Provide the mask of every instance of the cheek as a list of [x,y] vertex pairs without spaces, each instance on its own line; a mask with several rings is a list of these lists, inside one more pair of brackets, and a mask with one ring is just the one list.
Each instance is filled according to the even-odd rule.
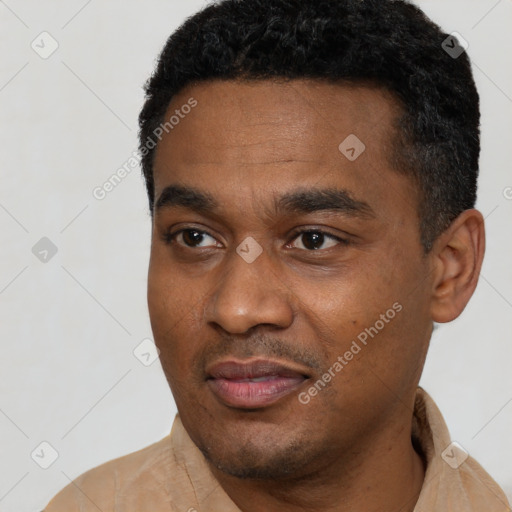
[[170,328],[178,322],[184,322],[193,312],[194,305],[200,297],[202,291],[198,288],[199,282],[191,283],[186,278],[186,274],[177,271],[170,259],[166,249],[153,244],[148,273],[148,286],[147,293],[148,305],[151,321],[155,323],[155,328],[160,331]]
[[184,394],[184,385],[191,363],[190,344],[179,342],[184,339],[190,339],[189,323],[187,313],[190,309],[187,303],[175,281],[160,273],[152,265],[148,277],[148,305],[152,330],[155,343],[160,352],[159,356],[161,365],[176,402],[181,402],[181,398]]
[[419,269],[393,258],[385,258],[374,264],[368,261],[363,265],[354,267],[350,274],[330,281],[328,287],[323,287],[303,301],[312,312],[310,320],[315,326],[317,337],[327,341],[325,348],[331,361],[351,350],[359,354],[347,354],[348,358],[355,360],[368,355],[375,362],[380,358],[389,359],[399,353],[414,357],[416,348],[409,343],[414,341],[414,337],[423,339],[425,315],[423,291],[418,285],[419,279]]
[[329,281],[316,288],[308,287],[308,294],[303,294],[301,302],[314,314],[316,324],[331,332],[331,338],[339,336],[345,339],[356,334],[379,319],[379,315],[392,307],[393,303],[399,299],[399,293],[400,285],[395,278],[397,277],[384,270],[382,265],[373,268],[368,264],[362,264],[353,266],[350,272],[331,277]]
[[178,349],[186,348],[186,345],[175,343],[186,335],[185,331],[192,325],[194,298],[190,293],[190,289],[185,286],[166,268],[153,260],[150,265],[148,276],[148,284],[147,297],[150,320],[155,342],[159,349],[162,362],[167,364],[176,359]]

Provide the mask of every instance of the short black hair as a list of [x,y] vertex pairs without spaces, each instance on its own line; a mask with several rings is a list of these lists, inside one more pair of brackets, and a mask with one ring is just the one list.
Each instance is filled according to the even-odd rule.
[[[418,212],[421,241],[426,253],[430,250],[434,241],[462,211],[475,207],[480,147],[480,123],[479,99],[467,54],[445,33],[418,8],[404,0],[221,0],[206,7],[188,19],[168,39],[159,57],[155,71],[145,86],[146,100],[139,116],[141,161],[152,215],[155,198],[153,174],[154,148],[148,150],[148,142],[163,120],[171,99],[187,85],[210,80],[315,79],[338,83],[372,84],[390,91],[400,106],[401,113],[396,120],[396,141],[389,159],[396,170],[412,177],[417,184],[420,198]],[[454,46],[462,52],[459,56],[446,50]]]

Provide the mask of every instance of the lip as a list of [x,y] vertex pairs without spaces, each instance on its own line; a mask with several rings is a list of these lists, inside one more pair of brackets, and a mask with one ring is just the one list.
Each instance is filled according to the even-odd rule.
[[277,361],[258,359],[257,360],[241,361],[231,360],[218,363],[207,370],[207,384],[216,397],[225,405],[236,408],[253,409],[267,407],[293,392],[308,378],[307,374],[301,369]]

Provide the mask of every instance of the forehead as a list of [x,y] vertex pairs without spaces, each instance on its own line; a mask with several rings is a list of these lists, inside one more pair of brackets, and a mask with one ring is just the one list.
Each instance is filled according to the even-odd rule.
[[[392,95],[383,89],[367,86],[329,83],[311,80],[297,80],[279,82],[263,81],[212,81],[189,86],[173,98],[164,118],[181,113],[180,119],[158,144],[154,163],[155,195],[157,200],[163,189],[174,181],[217,192],[221,199],[236,188],[240,196],[249,191],[252,197],[263,191],[275,193],[296,186],[341,186],[355,196],[379,199],[386,187],[409,187],[402,176],[390,169],[389,154],[395,128],[394,123],[400,110]],[[198,103],[193,109],[181,108],[192,100]],[[410,199],[410,192],[400,192]]]
[[[344,136],[355,133],[375,151],[387,143],[398,108],[393,96],[384,89],[359,85],[342,85],[312,80],[296,80],[281,82],[252,80],[248,81],[216,81],[201,83],[188,87],[173,98],[165,116],[166,121],[192,97],[197,101],[197,106],[168,135],[179,136],[179,143],[187,145],[187,149],[207,147],[220,156],[235,151],[248,162],[261,161],[262,151],[273,151],[272,157],[306,156],[318,149],[317,153],[332,150],[332,143],[343,140]],[[188,151],[186,157],[193,162],[197,151]]]

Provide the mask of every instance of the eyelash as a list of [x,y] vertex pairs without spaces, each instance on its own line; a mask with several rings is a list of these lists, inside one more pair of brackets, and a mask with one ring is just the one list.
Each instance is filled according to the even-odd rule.
[[[302,235],[310,233],[314,233],[321,234],[328,238],[335,240],[342,246],[347,246],[351,243],[348,240],[319,229],[307,229],[305,230],[300,230],[293,233],[290,241],[287,245],[294,241]],[[169,245],[173,244],[177,236],[182,233],[188,231],[194,231],[198,233],[212,237],[208,232],[194,228],[183,228],[173,233],[169,232],[165,232],[162,237],[164,243]],[[332,247],[327,249],[319,249],[315,250],[305,249],[298,249],[303,251],[310,252],[326,251],[333,248]],[[192,247],[180,244],[183,247],[190,249],[201,249],[201,247]]]

